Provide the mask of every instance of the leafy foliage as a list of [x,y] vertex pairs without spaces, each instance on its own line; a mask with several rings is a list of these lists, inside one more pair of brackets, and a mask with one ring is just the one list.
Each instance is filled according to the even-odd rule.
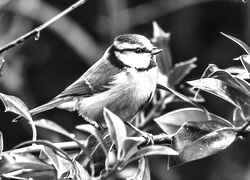
[[[239,137],[245,137],[250,131],[250,84],[244,79],[249,79],[250,69],[250,48],[242,41],[234,37],[222,33],[223,35],[232,40],[242,47],[247,53],[247,55],[243,55],[236,59],[242,63],[243,68],[233,67],[226,69],[221,69],[213,64],[208,65],[200,79],[193,80],[186,82],[193,87],[193,90],[181,83],[185,78],[196,66],[197,57],[174,65],[169,45],[170,39],[170,33],[166,33],[156,22],[153,22],[153,43],[158,47],[164,49],[163,53],[159,55],[157,60],[159,67],[159,75],[156,95],[147,107],[140,112],[135,122],[135,126],[144,129],[153,119],[164,133],[152,136],[154,144],[147,144],[147,140],[142,137],[137,137],[130,135],[124,123],[116,114],[105,108],[103,112],[107,128],[103,130],[99,130],[90,125],[80,125],[75,128],[84,134],[90,134],[86,140],[80,140],[76,135],[69,132],[59,125],[50,120],[41,119],[34,122],[25,103],[17,97],[0,93],[0,97],[4,105],[6,110],[17,114],[24,119],[27,119],[32,128],[32,141],[23,142],[10,151],[4,151],[3,146],[4,142],[2,133],[0,131],[0,178],[15,179],[106,179],[113,175],[119,175],[119,172],[127,167],[132,162],[139,159],[136,173],[131,177],[126,177],[127,180],[135,180],[150,179],[150,171],[147,156],[156,155],[164,155],[168,157],[167,163],[167,169],[186,163],[213,155],[227,148]],[[230,121],[207,111],[199,102],[204,98],[199,94],[200,90],[210,93],[234,105],[233,119]],[[56,133],[62,135],[71,140],[60,145],[46,140],[37,140],[36,126]],[[184,108],[165,113],[164,111],[167,104],[177,101],[188,103],[196,108]],[[31,32],[31,34],[23,37],[28,38],[35,35],[38,41],[40,31],[49,25],[52,21]],[[4,60],[1,54],[0,74],[2,72]],[[188,95],[178,91],[181,87],[189,92]],[[16,45],[20,43],[21,38],[16,40]],[[11,43],[7,48],[13,47],[13,43]],[[72,11],[76,6],[71,6]],[[86,1],[80,1],[77,3],[83,3]]]

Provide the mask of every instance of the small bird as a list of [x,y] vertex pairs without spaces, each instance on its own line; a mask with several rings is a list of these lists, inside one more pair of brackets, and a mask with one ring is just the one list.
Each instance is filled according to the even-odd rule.
[[157,77],[157,65],[155,55],[163,51],[153,46],[149,39],[141,35],[135,34],[125,34],[116,37],[113,43],[105,52],[103,56],[78,79],[57,96],[47,103],[31,110],[29,114],[33,115],[55,108],[71,111],[78,111],[79,115],[93,125],[99,126],[104,124],[103,109],[105,107],[120,117],[124,122],[132,120],[136,115],[152,98],[156,89]]

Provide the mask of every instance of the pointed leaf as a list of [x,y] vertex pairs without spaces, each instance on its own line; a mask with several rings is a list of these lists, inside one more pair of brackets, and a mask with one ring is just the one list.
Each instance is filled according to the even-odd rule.
[[50,148],[56,152],[58,152],[58,156],[59,155],[64,158],[68,160],[74,164],[72,160],[68,154],[59,148],[55,146],[52,142],[45,140],[38,140],[34,141],[26,141],[19,144],[12,149],[20,148],[19,147],[28,145],[36,143],[35,144],[34,146],[41,145],[43,145],[49,148]]
[[148,146],[140,149],[134,154],[133,155],[129,160],[129,162],[130,162],[136,159],[140,158],[144,156],[159,155],[178,155],[178,152],[171,148],[165,146],[159,145],[151,145],[153,146]]
[[195,80],[191,81],[188,81],[187,83],[196,88],[198,88],[205,91],[215,95],[229,102],[235,106],[238,107],[238,100],[237,95],[235,91],[232,90],[234,89],[228,86],[222,81],[218,79],[210,78],[204,78],[202,79]]
[[0,65],[0,78],[2,76],[3,72],[4,65],[5,63],[5,59],[3,58],[3,54],[0,54],[0,62],[1,60]]
[[169,76],[168,83],[170,87],[172,87],[180,83],[190,72],[190,71],[196,67],[196,65],[194,64],[197,60],[197,58],[195,57],[187,61],[178,63],[174,65],[174,66],[171,70]]
[[210,76],[210,74],[211,74],[219,69],[218,66],[217,66],[213,64],[209,64],[208,66],[203,73],[201,77],[201,78],[205,78]]
[[237,78],[242,79],[250,79],[249,74],[246,70],[246,69],[240,66],[239,67],[233,66],[235,67],[230,67],[225,69],[226,71],[233,75]]
[[113,140],[117,148],[117,159],[120,160],[123,158],[124,154],[124,142],[127,136],[127,133],[126,128],[123,122],[120,118],[110,111],[108,109],[104,108],[104,115],[106,123],[107,126],[110,134],[111,139]]
[[223,123],[217,121],[195,122],[190,122],[185,123],[176,133],[176,134],[172,136],[172,148],[176,150],[179,154],[179,156],[171,156],[169,160],[169,167],[175,166],[195,160],[207,157],[225,149],[235,140],[236,136],[236,130],[233,128],[228,126]]
[[37,138],[37,132],[32,118],[27,107],[23,101],[22,101],[18,98],[14,96],[6,95],[2,93],[0,93],[0,97],[3,102],[5,107],[5,111],[7,111],[15,113],[28,120],[31,126],[32,130],[32,139],[34,142]]
[[[203,122],[208,121],[208,119],[205,113],[201,109],[195,108],[182,108],[184,109],[179,109],[166,114],[155,119],[155,121],[165,133],[169,134],[173,134],[186,122],[190,121],[199,122]],[[230,123],[226,120],[218,116],[211,113],[209,113],[212,121],[213,120],[219,121],[226,124],[230,127],[231,126],[232,127],[231,123]]]
[[[91,153],[91,155],[93,163],[94,168],[93,169],[92,169],[90,161],[86,156],[86,155],[84,152],[79,154],[75,159],[78,162],[83,165],[84,168],[89,172],[90,172],[94,169],[94,174],[95,176],[99,176],[101,172],[101,171],[105,169],[105,162],[107,157],[102,147],[97,139],[92,135],[91,135],[87,138],[86,142],[87,140],[87,147]],[[106,147],[107,147],[109,151],[113,144],[113,142],[110,137],[106,130],[104,132],[104,130],[101,132],[102,136],[102,137]]]
[[42,120],[38,120],[34,121],[35,125],[39,127],[40,127],[56,132],[64,135],[68,137],[73,137],[74,135],[70,133],[62,127],[56,123],[52,121],[44,119],[40,119]]
[[124,151],[125,155],[124,159],[126,159],[126,155],[127,156],[131,157],[129,156],[131,155],[136,151],[137,151],[138,146],[140,146],[144,141],[141,139],[137,139],[129,137],[127,137],[124,142]]
[[144,141],[136,140],[133,138],[129,137],[128,136],[124,142],[125,152],[125,156],[124,156],[122,165],[120,165],[121,170],[122,169],[124,168],[131,157],[132,156],[136,153],[137,153],[138,149],[138,146]]
[[131,162],[144,156],[159,155],[168,155],[166,156],[173,155],[178,155],[178,152],[169,147],[161,145],[151,145],[142,148],[136,151],[132,154],[127,154],[127,155],[123,160],[123,161],[119,166],[119,168],[120,170],[124,168],[125,166]]
[[249,55],[250,53],[250,49],[247,44],[246,44],[242,41],[236,38],[221,32],[221,34],[225,36],[233,41],[243,48]]
[[141,160],[140,158],[138,168],[136,173],[133,177],[129,178],[126,179],[128,180],[148,180],[152,179],[150,177],[150,172],[148,160],[146,157],[141,157]]
[[108,152],[108,149],[105,144],[102,138],[102,136],[98,130],[93,126],[89,124],[82,124],[84,125],[80,125],[76,126],[76,129],[84,131],[89,133],[95,137],[100,143],[106,156],[107,156]]
[[32,155],[27,153],[25,154],[17,154],[9,153],[5,153],[1,156],[0,165],[0,175],[3,174],[23,169],[28,169],[42,171],[54,170],[55,169],[51,166],[43,162],[36,157]]
[[[170,51],[169,45],[170,39],[170,33],[166,33],[165,31],[161,29],[159,25],[154,21],[153,24],[153,43],[159,48],[163,49],[163,53],[162,51],[157,57],[157,61],[159,69],[161,74],[169,76],[167,75],[169,74],[171,67],[172,69],[172,57]],[[162,83],[164,83],[163,81]]]
[[233,117],[233,122],[235,127],[237,127],[241,126],[246,122],[242,119],[245,117],[242,117],[242,114],[240,109],[238,108],[234,108]]
[[4,148],[3,137],[3,135],[1,131],[0,132],[0,157],[2,153]]
[[228,86],[235,88],[235,89],[244,93],[249,96],[250,96],[250,87],[249,82],[248,84],[245,80],[232,76],[231,74],[224,70],[218,69],[220,70],[214,71],[214,72],[210,74],[209,78],[213,78],[218,79],[222,81]]
[[172,92],[174,94],[181,99],[197,107],[198,108],[202,109],[206,114],[208,117],[208,119],[210,119],[208,111],[201,105],[197,103],[191,99],[184,95],[180,93],[169,87],[161,85],[162,84],[157,84],[157,89],[159,89]]
[[90,180],[91,178],[89,174],[86,169],[82,168],[84,167],[76,161],[75,163],[76,163],[78,171],[77,174],[77,179],[80,180]]
[[249,121],[250,121],[250,105],[248,104],[244,105],[246,104],[242,105],[241,106],[241,112],[244,118],[244,120]]
[[[200,79],[204,78],[209,77],[210,74],[219,69],[216,65],[212,64],[209,64],[208,66],[203,73]],[[196,92],[196,93],[193,99],[196,101],[198,97],[200,90],[199,88]]]
[[65,136],[74,141],[75,141],[88,157],[89,158],[91,159],[90,153],[88,149],[86,148],[84,144],[82,144],[79,140],[75,138],[75,135],[70,133],[63,128],[59,125],[52,121],[44,119],[42,119],[40,120],[34,121],[35,125],[40,127],[43,128],[59,133]]
[[0,93],[0,97],[3,102],[5,107],[5,111],[7,111],[15,113],[23,117],[28,120],[32,120],[31,116],[27,107],[23,101],[22,101],[18,98],[14,96],[8,95],[6,95],[2,93]]
[[68,172],[69,172],[69,167],[68,167],[70,163],[67,161],[68,162],[67,167],[64,163],[63,165],[63,159],[55,153],[54,152],[52,149],[45,146],[44,145],[40,154],[40,159],[48,159],[50,163],[54,166],[57,172],[57,177],[58,179],[62,178],[62,175]]
[[250,55],[243,55],[238,58],[242,61],[241,62],[246,70],[247,70],[248,74],[250,74]]

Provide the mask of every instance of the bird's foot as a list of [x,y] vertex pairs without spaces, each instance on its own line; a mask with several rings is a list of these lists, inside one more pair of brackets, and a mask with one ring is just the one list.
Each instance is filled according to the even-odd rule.
[[153,135],[150,133],[145,132],[139,129],[130,123],[129,122],[125,122],[125,124],[137,133],[137,135],[142,137],[146,139],[147,142],[146,145],[152,145],[154,144]]

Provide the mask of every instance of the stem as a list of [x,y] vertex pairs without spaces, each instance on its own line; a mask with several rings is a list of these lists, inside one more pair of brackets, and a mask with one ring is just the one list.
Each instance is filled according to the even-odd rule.
[[[165,100],[169,99],[168,102],[171,102],[173,98],[174,97],[172,93],[168,93],[170,94],[166,94],[166,96],[162,97],[159,101],[155,103],[150,111],[144,118],[142,122],[142,123],[139,124],[138,128],[140,129],[144,129],[150,121],[151,120],[155,118],[157,116],[158,116],[160,111],[162,110],[161,107]],[[144,113],[143,111],[142,113]]]
[[[71,141],[67,142],[53,143],[53,145],[65,151],[71,151],[80,150],[79,144],[74,141]],[[34,145],[26,147],[25,147],[12,150],[3,152],[3,154],[6,153],[11,153],[9,152],[16,153],[23,153],[27,152],[32,153],[39,153],[41,149],[44,146],[40,145]],[[162,133],[161,134],[155,135],[153,137],[154,144],[163,144],[161,145],[169,144],[171,143],[171,139],[168,134]],[[144,142],[139,146],[145,146],[147,145],[147,141],[145,138],[141,137],[131,137],[133,138],[142,142]],[[85,143],[85,141],[79,141],[79,143]]]
[[40,32],[59,19],[75,9],[86,2],[88,0],[80,0],[75,3],[60,13],[43,24],[31,31],[11,42],[5,45],[0,48],[0,54],[11,48],[16,46],[20,44],[26,40],[34,36],[36,36],[35,40],[36,39],[37,41],[40,35]]
[[249,132],[250,131],[246,131],[248,127],[250,124],[249,118],[248,120],[247,118],[248,121],[242,126],[238,128],[236,128],[237,130],[237,136],[239,136],[246,137]]

